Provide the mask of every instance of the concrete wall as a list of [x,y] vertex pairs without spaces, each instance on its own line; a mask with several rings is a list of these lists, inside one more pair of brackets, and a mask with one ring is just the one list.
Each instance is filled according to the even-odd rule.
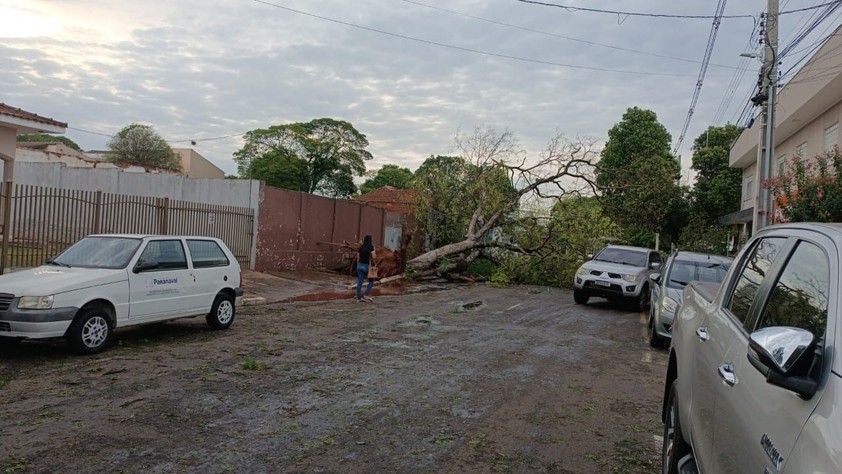
[[16,151],[16,129],[8,127],[0,126],[0,155],[7,157],[14,158]]
[[70,189],[97,191],[122,194],[159,197],[167,197],[171,199],[252,208],[258,210],[260,182],[255,180],[189,179],[182,175],[167,173],[140,173],[126,172],[118,168],[106,169],[78,168],[58,165],[51,163],[15,162],[15,183]]

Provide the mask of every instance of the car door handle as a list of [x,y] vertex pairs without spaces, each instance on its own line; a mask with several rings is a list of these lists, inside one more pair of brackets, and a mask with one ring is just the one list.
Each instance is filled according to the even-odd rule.
[[729,362],[718,366],[718,371],[719,375],[728,386],[733,386],[737,383],[737,379],[732,366]]
[[696,331],[697,337],[698,335],[699,340],[703,341],[703,342],[708,340],[710,336],[709,335],[706,327],[699,327]]

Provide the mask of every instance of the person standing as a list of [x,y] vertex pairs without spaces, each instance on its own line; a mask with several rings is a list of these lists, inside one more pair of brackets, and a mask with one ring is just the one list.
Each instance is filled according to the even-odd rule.
[[364,237],[363,243],[358,252],[357,275],[358,278],[356,290],[356,301],[372,301],[370,296],[374,283],[374,278],[368,278],[368,284],[364,294],[362,292],[362,287],[364,279],[368,277],[370,265],[374,264],[375,258],[375,253],[371,234]]

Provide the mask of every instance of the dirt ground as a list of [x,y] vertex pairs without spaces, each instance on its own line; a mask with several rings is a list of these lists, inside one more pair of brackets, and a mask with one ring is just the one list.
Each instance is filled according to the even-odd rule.
[[351,299],[241,307],[231,330],[214,332],[199,318],[117,331],[113,348],[92,357],[70,356],[60,342],[25,343],[0,352],[0,468],[3,472],[288,473],[519,473],[523,472],[620,473],[654,473],[660,468],[660,409],[666,352],[648,348],[644,317],[595,301],[585,307],[573,304],[571,291],[538,287],[495,288],[483,285],[459,285],[442,290],[376,297],[374,303],[358,303]]

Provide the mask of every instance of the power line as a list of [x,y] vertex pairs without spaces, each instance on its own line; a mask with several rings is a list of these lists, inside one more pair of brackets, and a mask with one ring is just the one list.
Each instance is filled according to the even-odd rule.
[[685,135],[691,121],[703,84],[706,73],[709,60],[713,50],[716,38],[725,6],[727,0],[719,0],[714,18],[712,24],[706,49],[703,58],[699,74],[689,110],[679,138],[672,153],[676,155],[683,142]]
[[684,77],[687,74],[667,73],[662,73],[642,71],[622,70],[578,65],[526,58],[453,45],[409,36],[364,26],[311,13],[298,10],[277,4],[262,0],[253,0],[254,2],[322,20],[372,32],[416,42],[467,52],[488,56],[525,62],[576,69],[636,75]]
[[[591,8],[569,6],[551,3],[547,3],[534,0],[517,0],[523,3],[535,4],[544,6],[560,8],[570,11],[584,11],[598,13],[607,13],[622,16],[652,17],[663,18],[698,19],[716,19],[716,16],[704,15],[690,15],[668,14],[633,12],[608,10]],[[729,18],[727,19],[738,18],[748,18],[755,19],[754,15],[730,15],[728,16],[723,16],[719,19]]]
[[[533,0],[517,0],[523,3],[534,4],[544,6],[560,8],[570,11],[582,11],[598,13],[605,13],[628,17],[632,16],[643,17],[669,18],[686,19],[715,19],[715,16],[705,15],[691,15],[669,14],[633,12],[609,10],[592,8],[578,7],[544,2]],[[830,5],[842,3],[842,0],[834,0],[823,4],[789,11],[779,12],[779,15],[795,13],[806,11],[819,8]],[[723,19],[750,18],[756,18],[752,15],[728,15],[721,18]]]
[[[248,132],[243,132],[241,133],[231,134],[227,135],[214,137],[204,138],[187,139],[169,140],[164,140],[170,143],[184,143],[189,142],[193,144],[197,142],[213,141],[223,139],[242,136]],[[81,132],[105,137],[110,138],[114,138],[115,135],[98,132],[72,127],[66,127],[72,130]]]
[[726,92],[716,112],[712,123],[716,125],[720,124],[725,114],[730,107],[737,89],[749,68],[752,59],[750,51],[757,49],[757,41],[759,33],[759,23],[756,23],[745,48],[746,54],[741,56],[737,69],[734,73],[731,80],[726,88]]
[[73,127],[68,127],[66,128],[73,130],[85,133],[102,136],[110,138],[114,138],[114,135],[91,131]]
[[[529,32],[586,44],[596,46],[627,52],[697,64],[701,64],[701,61],[690,59],[625,48],[567,36],[504,22],[493,20],[435,6],[412,0],[401,0],[407,3],[416,5],[476,20]],[[710,63],[712,65],[723,68],[737,69],[733,66]]]

